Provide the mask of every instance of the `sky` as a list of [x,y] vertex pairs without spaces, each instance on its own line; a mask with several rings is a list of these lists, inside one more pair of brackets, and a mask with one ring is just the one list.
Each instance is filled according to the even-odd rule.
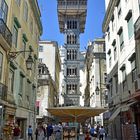
[[[87,14],[85,27],[85,31],[80,37],[80,50],[83,51],[84,51],[87,46],[88,41],[92,41],[97,38],[99,38],[103,36],[102,29],[102,23],[104,18],[105,12],[105,0],[88,0],[87,10]],[[59,28],[57,12],[57,0],[38,0],[41,12],[41,19],[43,27],[43,33],[41,37],[41,40],[44,40],[57,41],[59,46],[63,45],[64,43],[64,35],[60,33]]]

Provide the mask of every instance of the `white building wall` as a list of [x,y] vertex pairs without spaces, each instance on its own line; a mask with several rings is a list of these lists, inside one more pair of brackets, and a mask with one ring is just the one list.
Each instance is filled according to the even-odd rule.
[[51,76],[54,81],[55,81],[55,54],[56,48],[54,47],[58,47],[54,45],[57,44],[49,41],[40,41],[39,44],[41,46],[43,46],[43,52],[39,52],[39,58],[41,58],[43,63],[46,64],[46,65],[48,68]]
[[61,62],[61,66],[60,79],[60,86],[59,90],[60,88],[59,97],[59,103],[60,105],[64,104],[64,99],[62,95],[64,90],[64,80],[63,82],[64,76],[64,65],[63,65],[66,52],[65,51],[64,47],[62,45],[59,50],[60,50],[60,56]]
[[[132,10],[133,24],[135,23],[139,15],[139,9],[138,0],[130,0],[126,1],[124,0],[120,0],[121,8],[121,14],[120,18],[118,18],[118,14],[117,7],[115,7],[113,12],[112,12],[114,15],[114,22],[113,24],[110,17],[110,19],[109,26],[108,24],[109,31],[106,32],[105,40],[106,44],[106,49],[107,67],[107,74],[111,74],[110,73],[118,62],[118,84],[120,87],[118,87],[118,95],[113,95],[115,100],[117,100],[114,102],[118,102],[120,97],[119,96],[124,100],[129,96],[128,91],[135,92],[131,90],[133,89],[131,80],[127,79],[127,83],[128,89],[126,94],[120,94],[124,91],[122,91],[122,87],[120,85],[121,82],[122,84],[122,72],[120,69],[124,63],[126,67],[126,75],[128,75],[130,74],[132,70],[130,61],[128,60],[130,57],[135,51],[135,45],[134,34],[129,40],[128,33],[128,29],[127,20],[125,20],[126,17],[129,11]],[[120,48],[119,35],[117,34],[120,28],[121,26],[123,29],[124,48],[123,48],[121,52]],[[114,49],[112,45],[114,38],[116,41],[117,52],[117,56],[116,60],[112,59],[114,58]],[[112,63],[110,67],[109,64],[109,57],[108,53],[110,50],[111,54],[110,52],[112,60],[111,63]],[[113,92],[115,92],[114,89],[113,87]],[[114,25],[114,31],[113,28],[112,28]],[[109,37],[110,36],[110,39],[108,39]],[[109,34],[110,32],[110,35]]]
[[46,109],[47,108],[49,107],[48,103],[48,99],[49,91],[48,85],[44,86],[40,86],[38,89],[39,93],[38,91],[38,96],[37,100],[40,101],[39,116],[39,117],[48,116],[48,113]]

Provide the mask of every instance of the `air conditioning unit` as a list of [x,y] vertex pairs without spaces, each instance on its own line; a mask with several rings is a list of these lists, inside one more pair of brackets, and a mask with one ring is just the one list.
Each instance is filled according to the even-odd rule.
[[135,90],[138,90],[138,80],[135,80],[134,83]]

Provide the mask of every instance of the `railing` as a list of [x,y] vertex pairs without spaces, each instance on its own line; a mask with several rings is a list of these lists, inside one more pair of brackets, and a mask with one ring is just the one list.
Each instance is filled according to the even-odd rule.
[[49,80],[49,75],[45,75],[41,74],[43,75],[38,75],[38,79],[44,79]]
[[66,8],[69,9],[69,8],[76,9],[74,8],[86,9],[87,5],[86,7],[87,3],[87,1],[79,1],[81,2],[77,1],[68,1],[66,2],[62,1],[58,3],[58,9]]
[[7,86],[3,85],[5,84],[0,83],[0,99],[5,100],[6,100],[7,92]]
[[0,33],[5,39],[10,46],[12,45],[12,34],[7,26],[3,20],[3,19],[0,18]]

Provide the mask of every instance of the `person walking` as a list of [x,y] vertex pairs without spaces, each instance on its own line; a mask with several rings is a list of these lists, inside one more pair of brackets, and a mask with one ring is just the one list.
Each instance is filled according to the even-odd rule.
[[62,127],[60,122],[58,125],[55,125],[54,130],[55,136],[55,140],[61,140],[61,137]]
[[28,130],[28,140],[33,140],[32,132],[33,133],[32,127],[33,126],[29,125]]
[[91,140],[91,138],[88,132],[86,132],[85,140]]
[[21,131],[18,125],[19,124],[15,124],[15,126],[13,130],[13,140],[19,140]]
[[53,128],[51,124],[48,124],[47,129],[47,140],[49,140],[49,139],[51,136],[53,132]]
[[90,129],[90,133],[91,137],[92,140],[96,140],[97,138],[97,133],[94,127],[94,125],[92,125]]
[[105,133],[106,133],[104,128],[103,127],[102,125],[101,128],[99,130],[99,140],[103,140]]
[[38,128],[36,130],[36,140],[44,140],[45,136],[44,131],[44,129],[42,125],[38,126]]

